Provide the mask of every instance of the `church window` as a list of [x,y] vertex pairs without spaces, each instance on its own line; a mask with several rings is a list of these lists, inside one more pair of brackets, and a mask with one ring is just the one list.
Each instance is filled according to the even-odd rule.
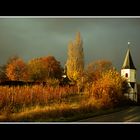
[[128,78],[128,73],[127,74],[126,72],[125,77]]

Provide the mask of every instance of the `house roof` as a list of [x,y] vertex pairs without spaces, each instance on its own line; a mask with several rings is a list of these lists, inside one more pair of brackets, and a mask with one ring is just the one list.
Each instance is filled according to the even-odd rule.
[[130,51],[130,49],[128,49],[126,54],[125,59],[123,64],[122,69],[136,69],[133,62]]

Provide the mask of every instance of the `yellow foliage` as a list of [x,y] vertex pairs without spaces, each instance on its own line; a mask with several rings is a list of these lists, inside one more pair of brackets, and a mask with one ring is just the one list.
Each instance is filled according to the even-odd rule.
[[80,76],[84,69],[84,57],[83,48],[83,44],[79,31],[76,36],[76,40],[75,38],[74,42],[70,42],[68,46],[68,57],[66,65],[67,69],[67,75],[70,80],[74,82],[77,82],[78,81]]
[[28,64],[28,68],[29,72],[30,80],[37,81],[46,81],[47,79],[54,78],[59,78],[61,77],[62,69],[59,61],[57,61],[53,56],[49,56],[47,57],[43,57],[30,60]]
[[101,106],[108,107],[108,106],[112,107],[117,105],[125,98],[123,94],[124,91],[123,90],[127,83],[124,86],[124,79],[122,79],[122,78],[118,72],[114,70],[111,70],[107,71],[107,72],[103,74],[102,78],[101,78],[98,80],[94,82],[93,83],[90,90],[88,92],[89,96],[91,96],[95,98],[97,100],[103,105]]

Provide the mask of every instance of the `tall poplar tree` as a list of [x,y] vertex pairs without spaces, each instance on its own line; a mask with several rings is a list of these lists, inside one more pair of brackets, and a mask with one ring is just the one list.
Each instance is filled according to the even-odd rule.
[[68,56],[66,64],[67,70],[67,75],[69,79],[73,82],[77,82],[81,76],[83,72],[84,68],[84,57],[83,46],[83,42],[81,38],[80,32],[77,32],[75,40],[73,42],[71,41],[68,45]]

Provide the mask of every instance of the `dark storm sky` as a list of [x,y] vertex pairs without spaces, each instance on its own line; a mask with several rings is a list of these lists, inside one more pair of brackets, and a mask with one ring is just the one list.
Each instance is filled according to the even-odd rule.
[[0,18],[0,65],[4,64],[10,56],[17,55],[21,57],[26,61],[32,58],[44,56],[52,55],[56,57],[56,59],[60,61],[63,66],[66,61],[67,57],[67,47],[70,40],[74,40],[76,32],[80,31],[83,40],[83,44],[85,59],[85,63],[88,64],[89,62],[101,59],[106,59],[112,61],[113,65],[119,70],[120,70],[128,47],[127,42],[130,41],[131,43],[131,52],[133,60],[138,72],[138,81],[140,81],[140,65],[139,61],[140,53],[140,18],[79,18],[20,18]]

